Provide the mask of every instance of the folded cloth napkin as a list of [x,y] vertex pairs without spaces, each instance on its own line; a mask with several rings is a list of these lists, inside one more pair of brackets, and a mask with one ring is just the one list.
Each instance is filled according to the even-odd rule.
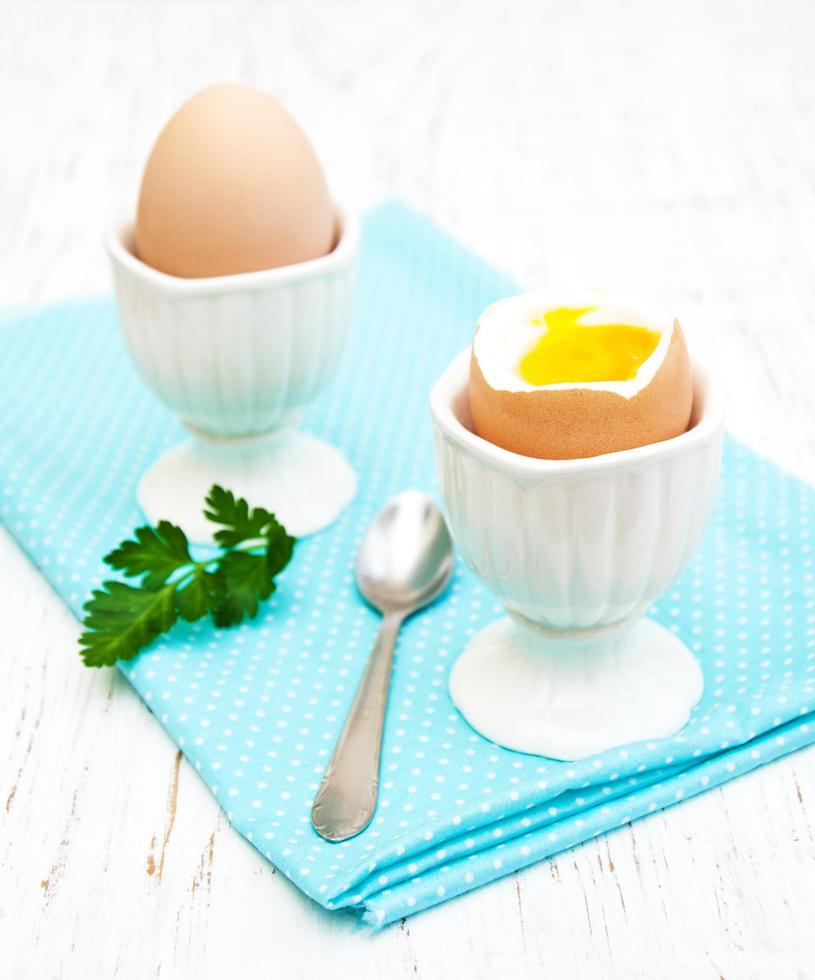
[[[326,908],[354,907],[375,927],[424,909],[733,777],[815,740],[815,606],[810,535],[815,491],[729,438],[725,451],[722,482],[712,526],[683,579],[650,613],[685,639],[704,665],[705,694],[686,728],[676,737],[631,745],[571,764],[501,750],[472,731],[455,710],[447,694],[448,671],[469,637],[502,611],[473,575],[459,565],[449,594],[405,625],[398,647],[385,733],[379,808],[370,829],[340,846],[323,842],[310,828],[309,809],[378,627],[378,616],[359,599],[353,583],[353,557],[365,528],[388,496],[412,485],[434,493],[435,481],[427,397],[430,384],[469,340],[482,307],[515,289],[512,283],[458,247],[423,218],[394,203],[370,213],[364,224],[356,320],[349,350],[331,391],[307,414],[305,426],[343,448],[360,475],[358,498],[333,527],[300,542],[277,592],[254,623],[219,632],[205,622],[176,629],[122,670],[220,801],[233,825],[301,889]],[[152,396],[134,373],[116,327],[114,307],[107,301],[69,304],[12,319],[0,332],[0,517],[77,616],[90,590],[106,575],[100,557],[143,520],[133,499],[137,478],[160,451],[183,435],[180,425]]]

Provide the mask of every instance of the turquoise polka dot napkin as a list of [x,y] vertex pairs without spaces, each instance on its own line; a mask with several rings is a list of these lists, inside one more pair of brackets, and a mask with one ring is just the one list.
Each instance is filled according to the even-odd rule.
[[[448,670],[470,636],[501,613],[491,595],[460,565],[448,596],[406,624],[399,644],[385,734],[380,805],[370,829],[341,846],[325,843],[310,829],[309,810],[378,626],[378,617],[359,600],[351,572],[360,535],[388,496],[411,485],[436,493],[427,389],[457,351],[469,342],[476,317],[486,304],[515,290],[512,283],[458,247],[423,218],[395,203],[372,212],[365,220],[355,329],[341,372],[329,392],[307,415],[306,426],[343,448],[360,474],[360,495],[336,525],[300,543],[278,591],[255,623],[221,632],[204,623],[179,628],[122,670],[217,797],[234,826],[301,889],[327,908],[354,907],[375,927],[424,909],[737,775],[815,740],[815,606],[811,542],[815,490],[728,439],[718,504],[710,530],[681,582],[651,612],[689,644],[703,664],[706,692],[685,730],[673,738],[632,745],[572,764],[508,752],[476,735],[456,712],[447,694]],[[110,301],[69,304],[14,318],[0,327],[0,517],[77,616],[87,595],[106,573],[100,557],[142,520],[133,499],[137,477],[162,449],[182,437],[180,425],[145,389],[126,356]]]

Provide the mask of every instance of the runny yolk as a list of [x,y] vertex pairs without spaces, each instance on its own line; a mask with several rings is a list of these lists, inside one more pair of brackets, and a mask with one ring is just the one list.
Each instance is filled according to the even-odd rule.
[[532,319],[532,324],[545,324],[547,329],[535,345],[520,361],[519,372],[525,382],[537,386],[564,383],[623,381],[634,378],[640,366],[655,351],[660,339],[660,333],[645,327],[616,323],[593,325],[584,325],[579,322],[583,314],[595,311],[597,307],[572,308],[562,307],[544,313]]

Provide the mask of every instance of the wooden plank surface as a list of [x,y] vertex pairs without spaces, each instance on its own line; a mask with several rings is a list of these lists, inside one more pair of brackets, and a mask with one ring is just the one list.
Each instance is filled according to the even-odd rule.
[[[279,95],[313,136],[334,186],[361,207],[395,193],[425,210],[472,248],[529,284],[597,283],[642,292],[681,311],[694,349],[727,373],[732,431],[802,475],[815,480],[815,9],[807,0],[684,2],[349,3],[0,2],[0,305],[6,306],[107,292],[110,282],[100,239],[107,223],[131,210],[143,161],[161,121],[195,88],[222,78],[250,80]],[[815,977],[815,751],[804,752],[376,935],[360,931],[351,915],[328,915],[307,900],[229,828],[217,805],[131,689],[114,673],[82,669],[75,648],[77,625],[4,531],[0,537],[0,943],[4,975],[20,977],[422,977]]]

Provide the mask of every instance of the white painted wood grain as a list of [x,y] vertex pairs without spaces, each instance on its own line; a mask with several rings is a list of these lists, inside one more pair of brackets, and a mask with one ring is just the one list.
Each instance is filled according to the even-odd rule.
[[[803,476],[815,477],[815,9],[807,0],[454,3],[235,3],[0,2],[0,306],[108,291],[100,233],[111,218],[132,206],[141,164],[161,121],[195,88],[224,77],[255,82],[283,98],[316,141],[333,183],[362,206],[396,193],[428,212],[469,246],[527,283],[598,283],[641,291],[682,311],[695,351],[718,360],[731,385],[731,429]],[[76,624],[11,540],[1,534],[0,556],[0,973],[15,977],[452,977],[815,977],[815,751],[805,752],[374,936],[360,931],[351,916],[326,914],[301,895],[229,828],[218,806],[132,691],[115,673],[84,670],[75,652]]]

